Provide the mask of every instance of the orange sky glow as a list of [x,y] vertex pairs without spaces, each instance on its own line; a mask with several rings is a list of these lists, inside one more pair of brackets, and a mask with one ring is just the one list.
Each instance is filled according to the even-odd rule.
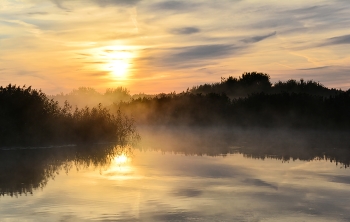
[[328,87],[340,88],[347,90],[350,86],[350,4],[345,0],[314,0],[306,1],[296,0],[291,2],[268,0],[227,0],[217,1],[197,0],[189,1],[139,0],[1,0],[0,8],[0,85],[14,84],[30,86],[41,89],[48,94],[65,93],[82,86],[92,87],[99,91],[120,86],[128,88],[132,94],[139,93],[181,92],[189,87],[204,83],[220,82],[220,77],[239,76],[244,72],[255,71],[269,73],[273,81],[304,78],[318,81]]

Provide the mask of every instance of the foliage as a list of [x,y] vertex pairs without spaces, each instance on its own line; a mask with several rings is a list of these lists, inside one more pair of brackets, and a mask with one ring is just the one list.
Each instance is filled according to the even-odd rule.
[[90,108],[86,107],[81,109],[76,108],[73,112],[71,106],[66,102],[62,108],[53,100],[48,99],[46,95],[39,90],[34,90],[30,87],[22,87],[10,84],[6,87],[0,87],[0,146],[54,145],[72,143],[103,142],[108,142],[112,141],[125,142],[129,138],[137,135],[135,129],[132,119],[128,119],[119,112],[117,115],[111,115],[108,110],[100,105],[98,107]]
[[350,93],[339,90],[329,89],[316,82],[300,80],[301,81],[289,80],[286,82],[279,82],[273,85],[269,81],[270,77],[266,74],[253,72],[254,73],[244,73],[240,78],[222,78],[221,83],[200,85],[182,93],[160,94],[152,98],[141,98],[135,99],[130,102],[123,102],[112,107],[112,111],[120,109],[126,114],[135,118],[138,124],[145,124],[149,125],[156,124],[187,125],[218,125],[252,127],[278,127],[340,129],[350,129]]
[[268,94],[285,92],[290,93],[306,93],[314,95],[319,95],[326,96],[340,94],[340,90],[333,89],[329,89],[325,87],[321,84],[311,80],[309,81],[304,81],[302,78],[300,81],[292,80],[292,79],[285,82],[280,81],[274,84],[270,83],[270,77],[268,74],[255,72],[249,72],[247,73],[243,73],[241,77],[237,78],[230,76],[227,78],[221,78],[221,83],[207,84],[196,86],[189,90],[192,94],[201,93],[205,94],[210,93],[217,93],[219,94],[224,93],[231,98],[235,98],[246,97],[252,94],[257,93],[268,93]]
[[108,88],[103,94],[90,87],[80,87],[77,89],[75,89],[71,92],[67,94],[62,93],[57,95],[49,96],[56,101],[63,107],[65,101],[68,101],[72,106],[80,108],[89,107],[97,107],[101,102],[104,106],[108,106],[114,103],[118,103],[121,101],[130,101],[131,97],[129,90],[125,88],[121,87],[113,88]]
[[203,94],[212,93],[217,93],[219,94],[224,93],[231,97],[243,97],[249,94],[258,92],[267,91],[271,88],[270,77],[268,74],[253,72],[243,73],[241,77],[237,78],[230,76],[227,78],[221,78],[221,82],[212,84],[206,84],[194,87],[189,91],[192,93],[205,93]]

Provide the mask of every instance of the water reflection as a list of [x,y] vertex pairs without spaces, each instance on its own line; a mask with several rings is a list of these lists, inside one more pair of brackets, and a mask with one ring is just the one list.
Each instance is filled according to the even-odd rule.
[[293,160],[301,160],[305,161],[318,160],[325,160],[339,164],[343,167],[347,168],[350,164],[350,132],[346,131],[324,131],[302,130],[278,129],[253,129],[231,128],[207,128],[185,127],[156,127],[154,128],[146,127],[140,129],[143,140],[138,146],[143,149],[150,149],[159,150],[165,152],[182,153],[186,155],[197,155],[220,156],[237,153],[243,154],[246,158],[263,159],[269,158],[280,160],[286,162]]
[[[183,128],[179,127],[173,128],[140,128],[143,140],[135,147],[141,150],[158,150],[164,152],[180,153],[187,155],[194,155],[223,156],[236,153],[243,154],[244,158],[261,159],[276,159],[286,162],[299,159],[304,161],[323,160],[334,162],[342,167],[350,167],[350,139],[349,132],[289,131],[291,130],[250,130],[219,128]],[[140,175],[136,176],[136,170],[131,163],[134,153],[133,148],[129,146],[118,146],[110,144],[79,147],[66,147],[42,149],[0,150],[0,195],[14,196],[32,194],[35,189],[43,188],[61,172],[67,173],[73,169],[79,170],[92,167],[99,170],[100,174],[111,180],[140,179]],[[213,178],[226,178],[240,173],[221,166],[196,169],[196,176],[206,175]],[[244,182],[264,186],[269,186],[274,189],[278,189],[262,181],[254,180],[247,180]],[[177,193],[195,195],[199,192],[191,190],[187,191],[182,190]],[[336,181],[347,181],[348,178],[332,178]],[[165,167],[169,163],[163,163]]]
[[121,152],[116,155],[113,160],[109,167],[104,171],[100,174],[106,177],[110,180],[122,180],[133,179],[138,178],[134,176],[135,170],[131,163],[133,155],[133,151],[132,148],[128,147],[129,148],[124,148]]
[[[2,195],[0,202],[0,218],[9,221],[97,221],[269,221],[349,221],[350,171],[324,160],[312,161],[316,156],[325,157],[318,149],[328,152],[326,158],[337,159],[342,166],[346,166],[348,160],[333,156],[330,150],[342,151],[345,156],[347,138],[325,143],[323,138],[342,138],[345,134],[327,135],[312,131],[308,137],[305,132],[266,131],[262,132],[214,129],[189,129],[183,128],[153,129],[146,128],[139,130],[143,138],[136,148],[108,145],[51,149],[14,150],[0,151],[0,184]],[[304,159],[309,161],[298,160],[291,161],[287,157]],[[20,198],[13,198],[7,195],[18,195],[23,194]],[[25,197],[24,193],[29,194],[34,191],[33,196]],[[44,188],[40,193],[37,188]],[[283,163],[288,159],[289,163]]]
[[14,196],[32,194],[33,190],[45,187],[49,180],[53,180],[62,170],[67,174],[70,170],[74,168],[78,170],[92,167],[96,169],[105,170],[111,165],[115,164],[119,166],[126,163],[128,159],[128,157],[132,155],[132,151],[131,147],[108,144],[106,145],[98,145],[79,147],[40,148],[34,149],[6,150],[0,150],[0,195],[7,195]]

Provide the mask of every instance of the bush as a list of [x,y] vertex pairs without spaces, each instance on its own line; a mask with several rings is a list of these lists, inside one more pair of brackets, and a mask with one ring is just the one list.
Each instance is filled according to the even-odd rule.
[[86,107],[82,109],[76,108],[72,113],[72,107],[66,102],[62,108],[53,100],[48,99],[46,95],[39,90],[34,90],[29,87],[24,86],[22,87],[10,84],[6,87],[0,87],[0,146],[25,146],[54,145],[72,143],[116,142],[123,143],[130,139],[134,139],[138,137],[134,125],[133,120],[123,116],[119,111],[116,116],[110,114],[108,110],[100,106],[93,108]]

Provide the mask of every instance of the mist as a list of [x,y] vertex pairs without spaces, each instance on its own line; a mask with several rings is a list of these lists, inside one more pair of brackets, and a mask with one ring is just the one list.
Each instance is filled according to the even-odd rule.
[[[272,84],[268,74],[252,72],[244,74],[240,77],[221,78],[221,82],[196,86],[179,93],[174,92],[155,95],[140,94],[132,95],[124,88],[107,89],[105,93],[98,92],[92,88],[81,87],[67,94],[48,96],[39,90],[12,85],[0,88],[0,195],[3,205],[0,209],[1,215],[27,218],[29,211],[44,209],[49,215],[57,214],[56,210],[64,211],[67,205],[70,215],[74,207],[84,204],[84,210],[74,214],[77,220],[89,218],[115,221],[122,219],[136,221],[141,217],[147,221],[188,220],[195,218],[201,221],[227,220],[248,218],[242,209],[249,205],[249,211],[260,218],[274,218],[297,214],[301,219],[317,216],[316,220],[327,218],[347,221],[348,216],[347,201],[349,180],[348,171],[350,164],[350,91],[330,89],[312,80],[291,80]],[[23,206],[29,209],[21,214],[12,210]],[[115,212],[107,217],[106,212]],[[314,208],[306,208],[310,203]]]

